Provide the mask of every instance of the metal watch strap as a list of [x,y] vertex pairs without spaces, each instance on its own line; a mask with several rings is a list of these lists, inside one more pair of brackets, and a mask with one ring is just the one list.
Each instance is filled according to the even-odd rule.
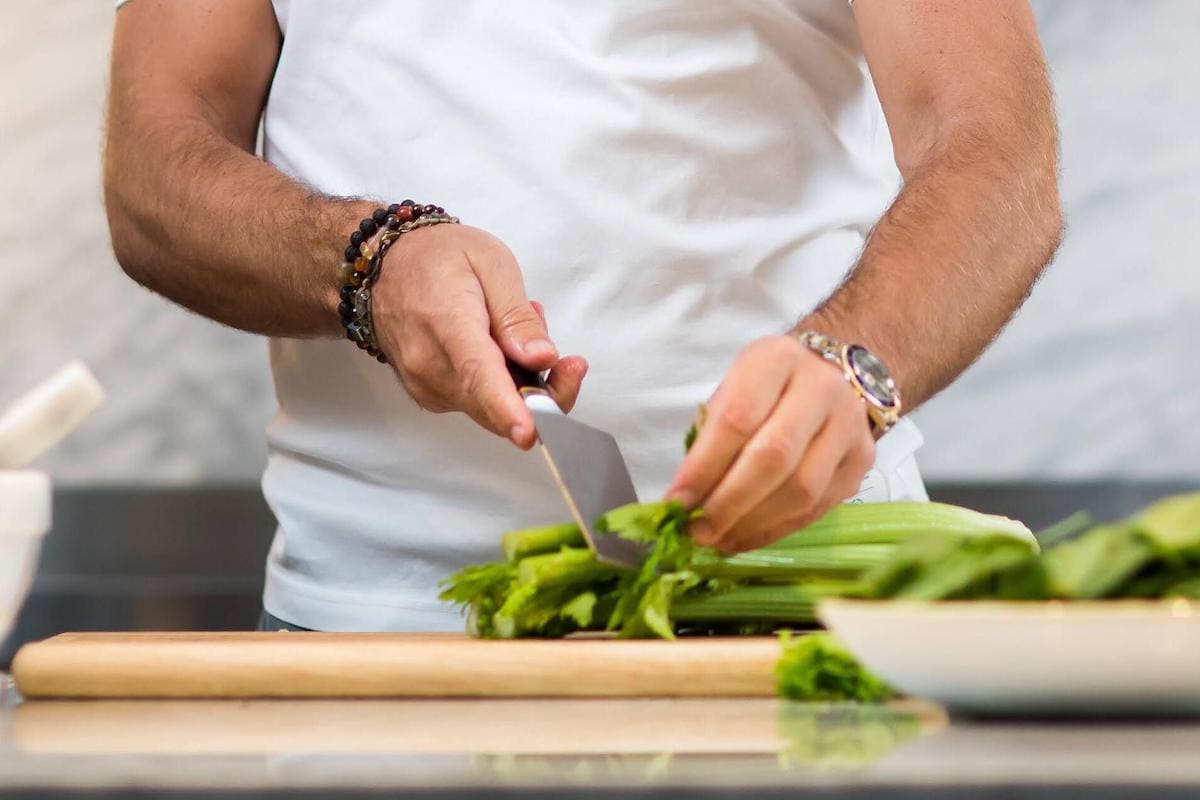
[[796,333],[797,339],[803,344],[826,360],[840,367],[842,366],[840,353],[841,343],[815,331],[801,331]]
[[877,438],[892,428],[898,420],[900,407],[898,394],[892,407],[883,406],[868,394],[848,362],[847,354],[853,346],[842,342],[815,331],[805,330],[793,333],[800,343],[838,368],[846,380],[864,402],[871,430]]

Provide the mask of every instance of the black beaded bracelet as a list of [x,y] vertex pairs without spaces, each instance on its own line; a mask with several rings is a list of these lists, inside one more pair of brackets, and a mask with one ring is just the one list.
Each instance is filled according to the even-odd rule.
[[378,343],[371,316],[371,290],[379,277],[385,253],[400,236],[417,228],[446,223],[459,223],[459,218],[445,214],[445,209],[431,204],[421,205],[406,199],[401,203],[376,209],[371,216],[362,220],[350,237],[339,272],[341,284],[338,312],[348,339],[383,364],[388,362]]

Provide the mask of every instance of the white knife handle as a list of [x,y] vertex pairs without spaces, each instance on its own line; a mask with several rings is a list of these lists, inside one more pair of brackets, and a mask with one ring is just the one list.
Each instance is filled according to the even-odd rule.
[[522,392],[527,407],[532,411],[563,414],[562,410],[548,393],[530,392]]
[[514,362],[510,359],[506,359],[506,365],[516,387],[525,400],[527,406],[532,410],[562,412],[549,393],[547,385],[539,373],[525,368]]
[[72,362],[14,402],[0,418],[0,468],[16,468],[28,463],[50,448],[74,429],[104,398],[103,389],[89,370],[81,362]]

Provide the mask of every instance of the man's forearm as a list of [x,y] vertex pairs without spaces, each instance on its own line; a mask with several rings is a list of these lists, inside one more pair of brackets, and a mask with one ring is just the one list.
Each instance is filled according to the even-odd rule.
[[879,354],[898,381],[907,409],[915,408],[952,381],[980,355],[1024,300],[1058,246],[1062,227],[1057,190],[1056,145],[1051,119],[1049,136],[1036,137],[1016,149],[985,134],[958,134],[930,154],[911,174],[893,204],[872,232],[860,260],[839,289],[799,325],[863,344]]
[[127,273],[143,285],[207,317],[251,332],[293,336],[337,336],[340,330],[336,313],[338,244],[372,208],[371,203],[326,197],[295,181],[222,136],[205,119],[183,116],[148,121],[131,118],[114,108],[105,158],[106,203],[116,256]]

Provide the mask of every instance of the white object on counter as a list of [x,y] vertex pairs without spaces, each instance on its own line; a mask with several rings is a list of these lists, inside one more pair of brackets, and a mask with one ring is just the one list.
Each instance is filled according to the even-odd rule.
[[42,539],[50,527],[52,499],[50,478],[44,473],[30,470],[0,471],[0,642],[6,637],[32,582]]
[[[14,468],[23,466],[44,453],[74,429],[92,411],[104,400],[104,391],[92,373],[81,362],[76,361],[68,364],[53,375],[18,399],[0,417],[0,468]],[[6,513],[0,505],[0,514]]]
[[820,602],[817,615],[865,666],[904,693],[938,701],[954,711],[1000,715],[1072,716],[1077,715],[1200,715],[1200,603],[1179,599],[1159,600],[1051,601],[1047,602],[862,600],[832,599]]

